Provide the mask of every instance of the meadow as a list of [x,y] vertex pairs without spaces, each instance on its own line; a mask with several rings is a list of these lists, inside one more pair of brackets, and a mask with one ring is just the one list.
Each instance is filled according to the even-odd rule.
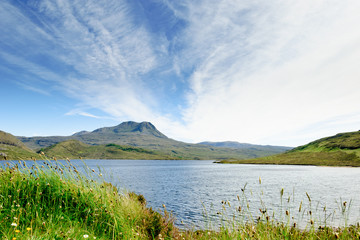
[[[0,170],[0,239],[155,239],[360,239],[360,229],[359,224],[351,225],[347,224],[346,217],[351,208],[351,203],[341,202],[340,207],[344,217],[342,226],[335,227],[326,225],[326,217],[323,222],[318,218],[319,214],[312,204],[310,195],[307,202],[302,202],[295,208],[289,208],[288,200],[284,195],[283,189],[279,190],[281,208],[280,212],[274,213],[267,209],[265,204],[258,210],[258,214],[252,214],[247,196],[248,190],[244,187],[242,194],[238,196],[238,202],[231,203],[226,201],[222,202],[223,211],[216,213],[220,223],[211,218],[211,214],[203,213],[209,225],[203,229],[188,228],[182,229],[175,225],[175,220],[165,207],[155,210],[147,207],[145,198],[141,195],[126,191],[120,191],[113,185],[104,181],[102,173],[97,169],[90,169],[80,170],[69,161],[65,164],[60,164],[56,161],[45,160],[31,164],[19,161],[15,164],[6,164]],[[298,222],[305,219],[306,226],[299,226]],[[261,178],[258,184],[261,188]]]

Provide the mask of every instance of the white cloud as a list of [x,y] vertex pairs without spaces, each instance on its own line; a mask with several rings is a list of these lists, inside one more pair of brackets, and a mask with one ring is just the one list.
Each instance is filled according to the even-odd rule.
[[100,119],[112,119],[111,117],[107,116],[99,116],[85,111],[81,108],[76,108],[78,109],[74,109],[64,114],[67,116],[73,116],[77,115],[91,118]]
[[[358,1],[332,2],[325,1],[314,3],[310,1],[293,2],[275,1],[259,5],[259,1],[242,1],[238,4],[232,5],[233,1],[223,1],[190,6],[194,12],[189,17],[189,27],[186,41],[191,42],[189,51],[184,53],[199,62],[190,79],[193,92],[189,93],[190,106],[184,113],[191,138],[198,141],[205,140],[235,140],[262,143],[285,144],[285,139],[280,135],[302,134],[299,130],[304,129],[316,122],[320,122],[332,119],[338,116],[347,115],[357,111],[360,96],[357,92],[360,86],[360,69],[355,65],[360,59],[360,32],[353,28],[360,23],[359,6]],[[305,137],[291,143],[291,145],[305,143],[310,137]],[[313,128],[313,136],[317,134],[318,129]],[[277,136],[269,141],[269,136]],[[330,126],[327,131],[332,131]],[[239,17],[242,11],[246,11]]]

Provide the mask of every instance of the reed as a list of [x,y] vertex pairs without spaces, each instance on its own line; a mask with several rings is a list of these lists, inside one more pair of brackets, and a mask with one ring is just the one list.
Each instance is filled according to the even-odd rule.
[[334,218],[336,212],[329,212],[326,208],[326,206],[322,207],[317,203],[316,204],[307,192],[304,194],[305,200],[298,203],[294,200],[295,192],[289,193],[282,188],[279,193],[280,197],[279,201],[280,205],[273,211],[272,204],[264,200],[264,192],[262,188],[262,181],[260,177],[257,196],[260,201],[255,202],[249,200],[248,195],[252,195],[256,194],[252,190],[247,188],[247,183],[241,190],[241,194],[237,196],[237,202],[232,202],[225,200],[221,201],[221,211],[214,213],[205,209],[203,211],[207,221],[206,226],[211,226],[213,227],[200,230],[185,231],[186,235],[185,239],[360,239],[360,227],[358,222],[353,225],[348,225],[349,213],[352,211],[351,206],[351,202],[341,200],[338,204],[340,213],[342,217],[342,223],[338,226],[328,225],[329,218]]
[[83,173],[69,161],[68,164],[62,165],[55,161],[45,161],[40,165],[35,163],[28,167],[25,162],[5,166],[0,169],[0,239],[7,239],[136,239],[171,238],[177,234],[170,214],[165,211],[163,215],[146,207],[146,202],[142,196],[127,192],[118,192],[117,188],[111,184],[104,181],[101,173],[90,169]]

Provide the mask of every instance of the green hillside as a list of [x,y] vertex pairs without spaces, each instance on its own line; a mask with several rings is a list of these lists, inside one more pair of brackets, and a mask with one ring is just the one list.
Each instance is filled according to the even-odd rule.
[[303,145],[281,154],[259,158],[243,160],[229,160],[221,161],[221,163],[230,163],[253,164],[278,164],[301,165],[333,166],[349,166],[360,167],[360,131],[354,132],[340,133],[330,137],[326,137],[309,143],[310,144]]
[[36,153],[27,147],[20,141],[14,136],[10,134],[3,131],[0,131],[0,160],[19,160],[35,158],[39,157]]
[[122,146],[114,144],[100,145],[91,145],[85,144],[77,140],[70,140],[62,142],[40,150],[46,155],[47,158],[67,159],[65,158],[74,159],[80,158],[89,159],[169,159],[172,157],[158,153],[156,151],[148,150],[142,148],[129,146]]
[[[59,159],[71,158],[72,159],[80,158],[89,159],[222,159],[238,157],[246,154],[256,156],[252,151],[246,152],[233,149],[224,149],[220,148],[209,150],[205,148],[193,146],[189,148],[178,149],[177,151],[173,150],[168,154],[164,151],[156,150],[152,150],[126,145],[109,144],[97,145],[91,145],[85,144],[77,140],[67,140],[39,150],[45,153],[48,158],[52,158],[55,157]],[[260,151],[256,154],[262,154]]]
[[77,140],[83,143],[96,146],[111,144],[132,146],[151,150],[162,156],[167,156],[171,159],[216,159],[216,160],[233,158],[238,159],[254,158],[276,154],[286,151],[284,147],[253,145],[240,148],[228,148],[212,146],[200,144],[193,144],[177,141],[169,138],[156,129],[154,125],[148,122],[137,123],[131,122],[125,122],[113,127],[106,127],[97,129],[91,132],[83,131],[76,133],[70,136],[36,137],[17,137],[29,147],[37,151],[42,148],[49,147],[60,142],[71,140]]
[[233,141],[226,141],[222,142],[201,142],[198,144],[205,145],[219,147],[225,148],[240,149],[248,149],[266,151],[273,151],[284,152],[294,148],[290,147],[281,146],[263,145],[258,145],[246,143],[241,143]]
[[326,137],[312,142],[303,146],[298,147],[292,150],[293,152],[306,151],[313,151],[317,152],[322,151],[341,150],[348,151],[353,151],[359,155],[360,153],[360,131],[358,131],[354,132],[340,133],[330,137]]

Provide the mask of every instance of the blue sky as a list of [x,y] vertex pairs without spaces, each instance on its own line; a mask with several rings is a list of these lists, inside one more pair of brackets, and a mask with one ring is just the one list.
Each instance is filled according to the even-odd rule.
[[0,72],[1,108],[0,129],[18,136],[30,136],[69,135],[75,132],[116,125],[124,121],[150,121],[163,133],[174,139],[190,142],[231,140],[235,141],[262,144],[297,146],[319,138],[347,131],[355,131],[360,129],[360,14],[360,2],[356,0],[283,1],[225,0],[220,1],[120,0],[95,1],[45,0],[35,1],[5,0],[0,2]]

